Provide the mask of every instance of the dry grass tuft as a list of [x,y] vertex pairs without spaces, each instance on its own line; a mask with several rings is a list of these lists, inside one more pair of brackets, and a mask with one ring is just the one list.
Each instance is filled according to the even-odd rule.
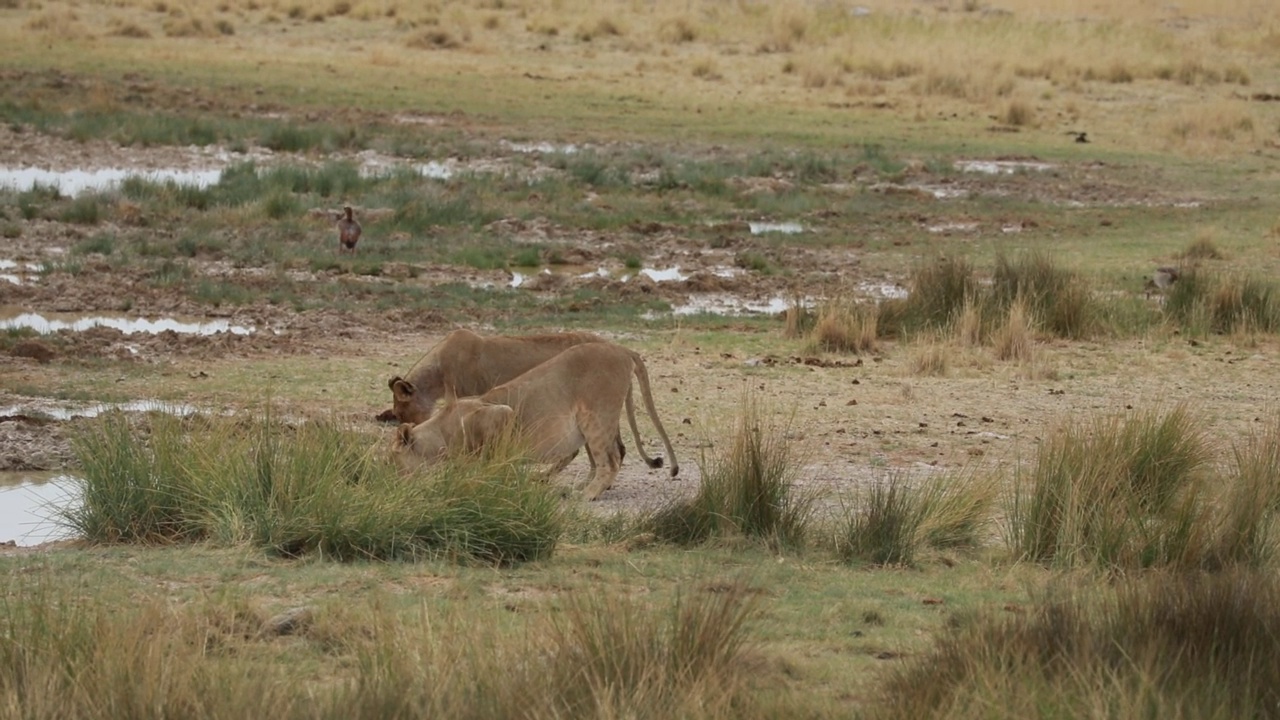
[[697,40],[699,36],[699,32],[696,23],[685,16],[676,16],[666,20],[660,24],[658,31],[659,39],[671,44],[680,44],[691,43]]
[[1022,363],[1031,363],[1034,359],[1034,321],[1024,301],[1018,297],[1010,307],[1006,322],[995,331],[993,339],[994,351],[997,358],[1003,361],[1014,361]]
[[71,9],[47,9],[29,18],[24,25],[25,30],[45,33],[52,36],[64,39],[72,39],[81,38],[87,35],[87,31],[81,22],[78,14]]
[[932,339],[925,341],[916,347],[910,360],[910,370],[915,376],[944,377],[949,371],[949,349],[942,343]]
[[1214,239],[1215,234],[1212,230],[1202,229],[1197,236],[1182,252],[1179,257],[1188,260],[1220,260],[1225,258],[1224,254],[1220,251]]
[[709,56],[704,56],[694,61],[691,68],[691,74],[695,77],[704,80],[713,81],[723,79],[715,59]]
[[1242,101],[1220,100],[1216,102],[1185,106],[1166,126],[1164,135],[1176,145],[1191,149],[1214,150],[1219,144],[1253,140],[1256,126],[1252,110]]
[[812,330],[812,344],[821,350],[837,352],[870,353],[875,351],[878,328],[879,307],[874,304],[859,304],[849,299],[837,298],[826,303],[818,311]]
[[1014,100],[1008,104],[1002,118],[1004,123],[1011,126],[1020,127],[1024,127],[1034,125],[1035,121],[1035,110],[1027,103],[1020,100]]
[[113,36],[137,39],[147,39],[152,37],[151,32],[135,22],[117,19],[113,19],[108,25],[109,30],[109,34]]
[[425,29],[411,36],[405,41],[405,45],[410,48],[428,50],[456,49],[462,46],[462,41],[448,30],[436,27]]
[[610,18],[601,17],[590,21],[584,20],[578,27],[574,34],[575,39],[584,42],[589,42],[596,39],[611,36],[616,37],[624,35],[621,25],[616,21]]

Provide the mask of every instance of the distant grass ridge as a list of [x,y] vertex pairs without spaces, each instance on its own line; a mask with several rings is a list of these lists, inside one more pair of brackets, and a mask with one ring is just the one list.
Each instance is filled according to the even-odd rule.
[[82,467],[83,503],[65,512],[65,523],[91,542],[157,544],[206,540],[225,545],[251,544],[285,556],[317,554],[338,559],[407,559],[443,556],[497,563],[523,562],[552,556],[562,530],[559,502],[549,487],[531,480],[527,466],[510,462],[450,465],[429,476],[402,478],[365,435],[319,420],[290,425],[269,416],[241,422],[220,419],[187,421],[163,415],[151,416],[144,436],[126,418],[112,415],[76,436],[73,446]]

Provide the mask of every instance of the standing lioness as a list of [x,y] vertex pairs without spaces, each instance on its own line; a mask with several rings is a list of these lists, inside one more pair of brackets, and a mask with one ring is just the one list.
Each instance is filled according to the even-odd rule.
[[459,397],[479,395],[502,383],[511,380],[571,347],[585,343],[607,342],[595,334],[571,332],[523,336],[481,336],[464,328],[451,332],[425,355],[410,371],[407,378],[394,377],[387,383],[393,394],[393,413],[400,422],[416,424],[425,421],[431,414],[436,401],[449,389]]
[[433,464],[456,448],[479,449],[513,423],[518,437],[529,445],[538,461],[556,464],[553,473],[562,469],[585,444],[592,468],[585,482],[584,498],[594,500],[613,483],[622,462],[616,434],[624,404],[637,448],[644,454],[630,397],[632,376],[636,378],[646,409],[669,455],[672,478],[679,470],[675,453],[655,409],[646,368],[639,354],[611,343],[590,343],[572,347],[511,381],[497,386],[478,397],[449,399],[427,420],[417,425],[402,424],[394,435],[392,448],[400,464],[408,469],[422,463]]

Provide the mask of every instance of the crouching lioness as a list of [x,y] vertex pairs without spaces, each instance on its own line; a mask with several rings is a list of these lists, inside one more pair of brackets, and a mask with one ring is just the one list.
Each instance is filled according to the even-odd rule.
[[[538,461],[555,464],[552,473],[562,470],[585,444],[592,465],[582,495],[592,501],[611,486],[622,463],[616,434],[624,404],[637,448],[644,457],[631,396],[631,377],[638,383],[645,407],[667,450],[672,478],[678,474],[678,463],[669,439],[656,412],[645,365],[638,353],[610,343],[587,343],[566,350],[515,379],[495,387],[478,397],[447,398],[430,418],[418,425],[401,424],[393,437],[392,450],[403,468],[438,462],[448,453],[460,449],[476,451],[512,425],[518,439],[526,443]],[[660,466],[660,457],[649,465]]]
[[481,336],[468,330],[454,330],[430,350],[410,371],[407,378],[395,376],[387,383],[393,394],[393,413],[399,422],[417,424],[429,418],[437,401],[444,396],[447,388],[460,397],[480,395],[501,383],[511,380],[571,347],[581,344],[607,342],[594,334],[573,332],[523,336]]

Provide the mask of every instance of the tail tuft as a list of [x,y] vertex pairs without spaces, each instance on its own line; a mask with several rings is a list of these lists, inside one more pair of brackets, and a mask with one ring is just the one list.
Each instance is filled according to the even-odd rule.
[[662,457],[660,456],[651,459],[647,461],[648,467],[655,469],[663,467],[664,462]]

